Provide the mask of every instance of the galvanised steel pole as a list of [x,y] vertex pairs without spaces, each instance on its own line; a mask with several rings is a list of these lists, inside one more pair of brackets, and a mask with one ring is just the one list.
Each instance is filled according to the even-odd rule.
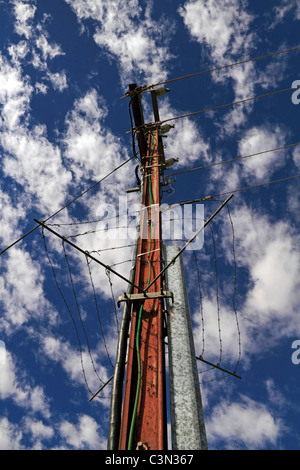
[[[173,291],[174,303],[167,300],[168,319],[167,323],[168,337],[169,367],[170,399],[172,450],[207,450],[207,442],[203,410],[196,360],[189,305],[182,257],[180,254],[166,271],[166,280],[167,288]],[[165,246],[164,249],[167,265],[181,250],[175,246]]]

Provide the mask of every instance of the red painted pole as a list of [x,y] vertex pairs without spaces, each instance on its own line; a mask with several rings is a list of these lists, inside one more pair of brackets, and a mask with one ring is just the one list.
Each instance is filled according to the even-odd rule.
[[[119,450],[136,449],[163,450],[167,448],[166,437],[165,375],[163,313],[163,299],[146,299],[148,300],[133,303],[131,322],[124,393],[119,446]],[[142,165],[144,169],[143,201],[141,217],[141,227],[137,257],[135,284],[145,289],[162,270],[160,203],[160,166],[162,157],[158,152],[159,144],[158,129],[151,129],[147,135],[147,153],[142,158]],[[159,277],[150,287],[149,292],[161,292],[163,279]],[[137,288],[133,293],[138,293]]]

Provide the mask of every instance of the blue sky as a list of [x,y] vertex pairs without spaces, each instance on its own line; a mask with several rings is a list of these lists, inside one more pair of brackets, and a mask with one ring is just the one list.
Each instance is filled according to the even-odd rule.
[[[136,1],[62,0],[0,1],[0,84],[1,214],[0,241],[2,250],[35,226],[34,218],[44,220],[132,156],[128,99],[120,100],[130,83],[151,84],[299,46],[300,0],[261,2],[237,0]],[[233,371],[237,365],[241,381],[198,363],[209,449],[298,449],[300,444],[299,421],[300,415],[299,398],[300,368],[297,351],[300,329],[299,182],[297,178],[234,193],[229,214],[225,207],[205,232],[203,248],[186,251],[184,258],[197,355]],[[0,449],[106,449],[111,386],[90,403],[89,399],[112,374],[121,312],[114,303],[127,284],[90,261],[52,235],[37,230],[1,255],[0,302]],[[210,164],[207,168],[177,175],[162,202],[170,205],[211,195],[222,195],[204,203],[204,218],[208,218],[226,197],[221,194],[300,174],[300,151],[298,145],[220,165],[214,163],[299,143],[299,92],[289,91],[177,120],[165,139],[165,156],[180,159],[165,175]],[[126,189],[136,186],[134,159],[48,222],[83,249],[97,252],[98,258],[128,278],[131,262],[133,240],[120,223],[134,225],[138,193],[127,195]],[[299,51],[293,51],[167,84],[171,91],[158,101],[162,120],[291,87],[299,76]],[[123,216],[128,207],[134,212],[130,218],[116,219],[107,219],[109,232],[98,221],[104,210]],[[149,93],[142,94],[146,122],[152,120]],[[185,227],[189,228],[191,214],[184,205]]]

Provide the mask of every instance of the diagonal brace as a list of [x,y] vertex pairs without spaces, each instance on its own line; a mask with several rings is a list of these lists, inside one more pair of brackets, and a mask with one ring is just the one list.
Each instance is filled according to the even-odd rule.
[[99,260],[90,254],[89,252],[85,251],[72,242],[70,241],[66,238],[52,229],[43,222],[39,221],[36,219],[33,220],[38,223],[41,226],[45,228],[70,245],[74,248],[102,266],[126,282],[145,294],[145,291],[140,287],[139,287],[129,280],[124,277],[119,273],[112,269],[110,266],[103,263]]
[[233,196],[233,194],[231,194],[222,204],[210,217],[204,224],[196,233],[185,245],[170,261],[147,287],[146,291],[150,288],[163,273],[170,267],[181,254],[187,247],[199,234],[211,221],[221,210],[229,201]]

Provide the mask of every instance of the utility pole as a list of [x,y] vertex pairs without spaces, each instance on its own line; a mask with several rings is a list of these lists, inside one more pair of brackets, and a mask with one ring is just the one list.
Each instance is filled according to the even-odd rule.
[[[167,300],[168,320],[167,326],[168,330],[169,374],[170,380],[170,407],[172,450],[207,450],[207,442],[201,395],[194,344],[188,298],[182,257],[180,255],[170,266],[166,272],[166,283],[172,290],[174,297],[174,303]],[[165,246],[164,251],[167,265],[181,251],[175,246]]]
[[162,256],[160,202],[160,196],[161,190],[160,183],[164,162],[162,140],[159,134],[159,118],[156,97],[156,91],[151,91],[154,116],[154,123],[145,126],[141,104],[141,94],[134,83],[129,87],[139,149],[143,182],[142,189],[142,204],[135,270],[135,284],[147,291],[148,296],[141,294],[134,287],[132,296],[125,296],[122,300],[132,305],[131,320],[124,391],[119,443],[119,450],[163,450],[167,449],[165,362],[164,339],[165,335],[164,322],[164,298],[166,294],[163,290],[163,279],[161,275],[147,290],[150,283],[158,276],[162,269]]
[[[167,450],[167,428],[164,337],[168,334],[168,339],[170,366],[170,389],[172,440],[174,449],[183,450],[198,450],[207,448],[205,429],[188,302],[181,256],[186,248],[211,221],[228,202],[232,195],[227,199],[180,250],[175,247],[175,251],[168,247],[164,262],[160,205],[161,191],[161,178],[166,167],[162,140],[162,136],[168,130],[161,125],[157,103],[157,96],[161,96],[168,90],[160,88],[151,91],[151,95],[154,117],[154,122],[145,124],[141,102],[143,87],[138,88],[136,84],[131,84],[126,95],[130,97],[134,117],[135,127],[131,132],[136,134],[140,156],[141,186],[141,206],[138,236],[135,248],[135,261],[132,267],[129,290],[118,298],[118,307],[124,301],[123,319],[119,339],[112,393],[108,450]],[[126,350],[125,345],[129,330],[129,336],[124,391],[122,385],[123,381]],[[167,329],[164,305],[165,300],[170,298],[174,301],[167,304],[169,316]],[[165,290],[166,280],[173,292]]]

